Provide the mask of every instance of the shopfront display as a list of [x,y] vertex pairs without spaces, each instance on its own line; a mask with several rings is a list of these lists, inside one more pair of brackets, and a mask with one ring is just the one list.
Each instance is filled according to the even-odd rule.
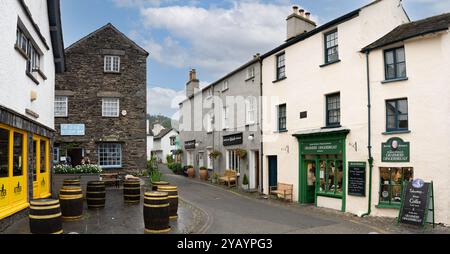
[[402,167],[388,167],[384,168],[380,168],[380,184],[379,203],[378,208],[400,208],[402,199],[403,187],[403,183],[412,181],[414,177],[414,169],[407,167],[402,168]]
[[43,198],[47,198],[51,195],[50,190],[50,178],[49,171],[50,173],[49,162],[49,139],[45,138],[35,135],[33,138],[33,147],[32,162],[33,162],[31,166],[33,170],[33,198],[36,199]]
[[27,207],[27,156],[27,134],[23,131],[0,124],[0,219],[8,216]]

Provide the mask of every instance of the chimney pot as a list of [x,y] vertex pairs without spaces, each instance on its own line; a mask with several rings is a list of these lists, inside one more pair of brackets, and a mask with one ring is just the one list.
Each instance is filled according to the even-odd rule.
[[310,19],[311,13],[310,12],[306,12],[305,15],[307,19]]
[[297,6],[293,6],[293,12],[294,14],[298,14],[298,11],[299,7]]
[[300,9],[299,12],[299,13],[303,18],[305,10],[304,9]]

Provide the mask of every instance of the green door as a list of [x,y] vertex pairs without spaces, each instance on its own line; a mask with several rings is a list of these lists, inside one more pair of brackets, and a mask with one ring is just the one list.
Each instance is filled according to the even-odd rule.
[[304,162],[303,160],[302,175],[304,180],[302,186],[302,192],[303,192],[301,196],[303,197],[302,202],[302,203],[309,204],[313,204],[315,203],[315,199],[316,177],[316,161],[309,160],[305,160]]

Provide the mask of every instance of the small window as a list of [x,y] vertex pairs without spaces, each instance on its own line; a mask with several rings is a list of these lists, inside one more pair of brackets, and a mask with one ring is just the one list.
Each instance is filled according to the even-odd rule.
[[285,63],[285,53],[283,53],[277,56],[277,66],[276,76],[277,80],[280,80],[286,78]]
[[404,47],[400,47],[402,48],[391,49],[384,52],[385,58],[385,75],[386,80],[399,79],[406,78],[407,74],[406,73],[406,63]]
[[103,168],[118,168],[122,167],[122,146],[121,144],[111,143],[103,143],[105,144],[100,144],[98,148],[99,160],[99,166]]
[[213,119],[213,113],[208,113],[206,116],[206,131],[209,133],[213,131],[213,125],[212,127]]
[[105,117],[119,117],[119,99],[117,98],[103,98],[102,101],[102,116]]
[[340,94],[338,93],[336,94],[328,95],[326,98],[326,123],[327,127],[339,126],[340,124],[341,113],[340,110]]
[[380,204],[400,206],[402,200],[401,200],[403,189],[403,183],[406,182],[412,181],[414,176],[414,172],[413,168],[380,168],[380,183],[379,202]]
[[286,104],[284,104],[278,106],[278,131],[282,132],[287,130],[287,111]]
[[225,91],[229,89],[229,81],[227,80],[223,82],[222,85],[222,91]]
[[339,60],[339,56],[338,35],[338,30],[334,30],[330,32],[325,34],[325,63],[331,63],[335,62]]
[[68,115],[68,97],[57,96],[56,98],[55,96],[55,117],[67,117]]
[[176,144],[176,137],[170,137],[170,144],[171,146],[175,146]]
[[247,70],[247,79],[250,79],[255,77],[255,68],[253,65],[251,68],[250,66]]
[[251,125],[249,124],[253,124],[256,122],[257,112],[257,102],[255,97],[248,97],[245,104],[246,106],[246,124]]
[[223,110],[223,129],[228,129],[229,127],[229,107],[224,107]]
[[120,57],[118,56],[105,56],[104,63],[104,71],[107,72],[120,72]]
[[211,88],[209,89],[208,89],[206,93],[207,97],[207,99],[212,98],[213,94],[213,89]]
[[387,131],[402,131],[407,130],[409,129],[408,116],[408,103],[407,99],[395,99],[397,100],[392,100],[386,101],[386,113]]

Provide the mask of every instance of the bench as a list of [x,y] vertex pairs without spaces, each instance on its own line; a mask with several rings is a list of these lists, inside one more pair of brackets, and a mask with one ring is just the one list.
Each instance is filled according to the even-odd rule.
[[101,181],[103,181],[105,184],[105,186],[114,186],[118,188],[120,187],[120,184],[121,180],[118,173],[109,173],[107,174],[102,174],[100,175]]
[[[278,183],[278,185],[276,186],[271,186],[270,189],[270,195],[278,195],[276,196],[282,198],[287,201],[293,202],[293,184]],[[289,199],[287,198],[290,197]]]
[[232,170],[226,170],[223,176],[218,179],[219,180],[219,184],[222,183],[222,182],[227,184],[229,188],[234,186],[235,188],[237,185],[237,172]]

